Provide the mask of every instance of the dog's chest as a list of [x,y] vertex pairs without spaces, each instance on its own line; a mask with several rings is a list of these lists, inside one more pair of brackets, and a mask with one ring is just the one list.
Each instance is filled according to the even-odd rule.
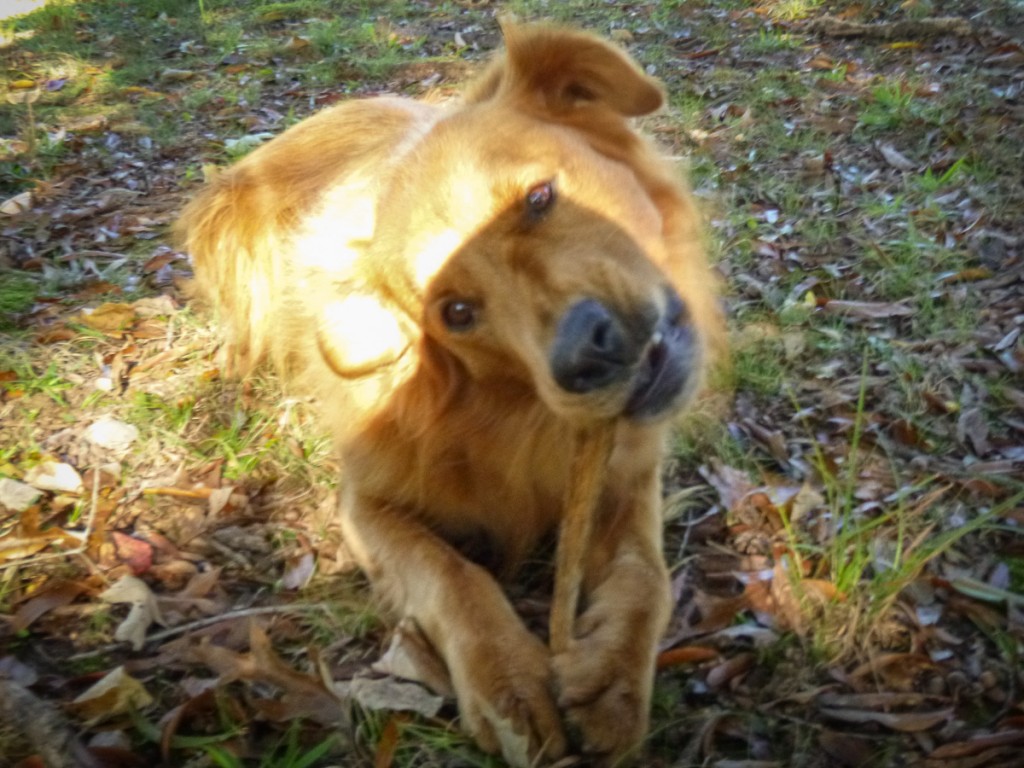
[[495,553],[500,560],[518,560],[558,524],[562,514],[572,444],[562,429],[533,425],[530,429],[507,419],[504,424],[464,436],[457,442],[442,444],[422,455],[418,474],[421,480],[418,506],[423,514],[437,522],[451,538],[504,542],[505,551]]

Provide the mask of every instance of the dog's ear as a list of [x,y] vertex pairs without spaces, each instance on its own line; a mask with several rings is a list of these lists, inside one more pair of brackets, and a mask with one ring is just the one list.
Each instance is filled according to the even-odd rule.
[[635,116],[647,114],[659,108],[664,100],[663,90],[657,81],[646,75],[630,57],[615,45],[583,32],[540,24],[521,25],[505,19],[501,23],[506,51],[494,60],[465,95],[470,103],[508,97],[539,100],[542,107],[557,116],[585,104],[602,104],[624,116]]

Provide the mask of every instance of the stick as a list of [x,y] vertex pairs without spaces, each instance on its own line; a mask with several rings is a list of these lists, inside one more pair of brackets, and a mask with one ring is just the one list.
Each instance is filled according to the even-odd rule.
[[860,23],[825,15],[808,23],[806,27],[810,32],[841,38],[863,37],[868,39],[889,40],[919,40],[946,35],[970,36],[974,31],[969,21],[958,17],[931,17],[912,20],[872,23]]
[[577,432],[564,515],[557,544],[555,581],[550,618],[550,646],[553,653],[561,653],[567,650],[571,639],[583,574],[584,560],[588,547],[595,509],[605,480],[605,474],[614,443],[615,426],[613,421]]

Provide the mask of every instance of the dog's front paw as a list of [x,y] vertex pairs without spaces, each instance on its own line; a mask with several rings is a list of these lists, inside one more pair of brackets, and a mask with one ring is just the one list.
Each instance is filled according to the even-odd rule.
[[621,622],[603,622],[597,615],[585,615],[577,621],[576,634],[567,651],[554,657],[553,662],[559,693],[558,702],[571,726],[578,734],[582,751],[593,758],[596,765],[609,766],[619,764],[639,746],[648,731],[650,699],[653,682],[653,643],[647,637],[632,635]]
[[531,766],[561,757],[567,749],[560,714],[553,697],[549,651],[537,638],[524,629],[510,637],[495,638],[481,634],[464,644],[463,650],[451,661],[450,668],[464,728],[486,752],[499,753],[513,766]]

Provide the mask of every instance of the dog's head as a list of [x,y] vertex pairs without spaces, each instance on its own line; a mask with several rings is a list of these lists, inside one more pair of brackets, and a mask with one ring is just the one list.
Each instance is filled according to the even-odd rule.
[[546,27],[505,25],[506,51],[469,91],[466,105],[433,124],[405,155],[382,198],[367,263],[371,264],[378,295],[368,308],[384,340],[363,356],[339,345],[348,334],[321,333],[321,349],[337,371],[353,373],[364,358],[374,364],[399,355],[410,344],[453,377],[487,386],[535,392],[556,415],[577,422],[597,418],[654,419],[671,413],[687,399],[699,382],[714,305],[692,205],[646,144],[629,127],[627,118],[650,112],[662,104],[662,90],[620,50],[587,34]]

